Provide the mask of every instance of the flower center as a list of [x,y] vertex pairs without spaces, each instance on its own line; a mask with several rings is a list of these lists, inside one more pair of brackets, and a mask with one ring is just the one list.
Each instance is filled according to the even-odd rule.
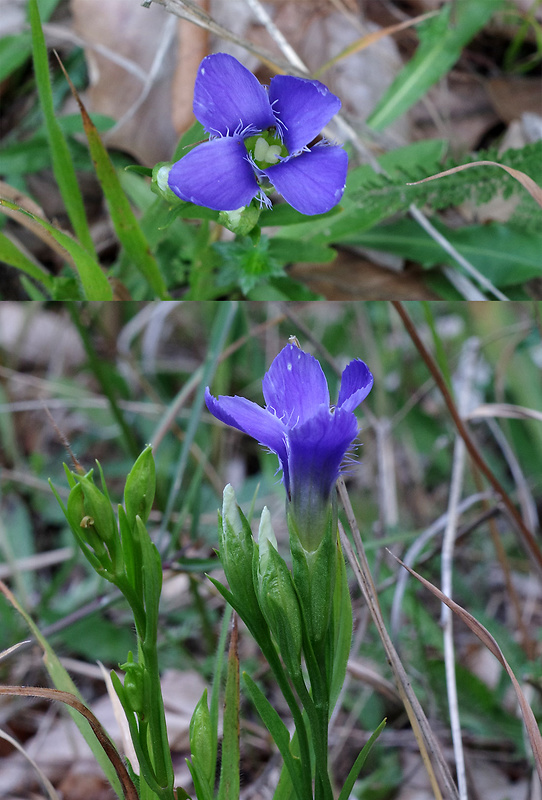
[[276,129],[272,127],[264,131],[260,134],[249,137],[245,140],[245,145],[248,152],[252,157],[257,166],[261,169],[266,169],[270,166],[276,164],[280,158],[288,155],[287,149],[276,134]]

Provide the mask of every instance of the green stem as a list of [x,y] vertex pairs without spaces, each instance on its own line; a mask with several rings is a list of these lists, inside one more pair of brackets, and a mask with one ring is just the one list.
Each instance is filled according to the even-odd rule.
[[[292,714],[298,736],[301,766],[304,782],[303,798],[312,798],[312,783],[310,749],[306,726],[303,716],[274,646],[269,636],[266,641],[262,641],[262,637],[259,632],[251,631],[270,667]],[[305,687],[306,695],[310,697]]]
[[152,751],[153,766],[157,782],[163,789],[162,800],[174,800],[174,794],[173,790],[174,776],[168,740],[163,699],[161,690],[156,643],[152,640],[150,643],[142,641],[141,648],[142,659],[148,679],[149,694],[148,705],[148,720],[150,744]]
[[329,776],[328,765],[328,741],[329,699],[328,686],[325,673],[326,667],[324,648],[318,648],[319,652],[315,653],[312,643],[306,634],[305,627],[303,647],[305,655],[305,660],[312,690],[312,698],[307,692],[303,681],[295,687],[298,692],[309,717],[311,728],[315,758],[315,800],[333,800],[333,793]]

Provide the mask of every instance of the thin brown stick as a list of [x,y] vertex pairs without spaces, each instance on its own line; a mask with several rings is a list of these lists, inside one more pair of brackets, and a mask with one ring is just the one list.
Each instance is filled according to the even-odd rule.
[[344,508],[356,547],[357,556],[340,522],[339,527],[342,545],[351,565],[380,637],[395,678],[396,684],[416,738],[424,764],[430,780],[435,800],[442,800],[443,796],[439,787],[439,782],[445,791],[447,800],[458,800],[459,796],[448,766],[435,735],[431,728],[421,705],[413,690],[403,665],[387,631],[380,607],[377,591],[372,578],[357,523],[343,479],[339,478],[337,485],[340,498]]
[[49,688],[35,687],[0,686],[0,695],[39,697],[44,699],[60,701],[70,706],[84,716],[114,768],[121,783],[125,800],[139,800],[138,793],[120,756],[95,715],[74,695],[68,692]]
[[442,395],[459,433],[463,439],[469,454],[480,471],[487,479],[502,501],[521,536],[523,544],[527,552],[531,557],[540,577],[542,577],[542,553],[532,533],[526,525],[506,491],[484,460],[459,414],[447,385],[436,362],[421,340],[411,319],[400,301],[391,301],[418,351],[429,369]]

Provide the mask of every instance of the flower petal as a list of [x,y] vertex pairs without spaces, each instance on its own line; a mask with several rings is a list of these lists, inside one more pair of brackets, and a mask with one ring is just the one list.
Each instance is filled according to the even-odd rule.
[[319,363],[314,357],[292,344],[288,344],[280,352],[273,361],[263,379],[262,386],[266,407],[273,410],[283,421],[288,428],[301,424],[312,417],[323,404],[329,410],[329,393],[326,379]]
[[352,412],[367,396],[371,390],[373,385],[373,376],[365,363],[362,360],[358,359],[349,363],[345,368],[342,374],[341,383],[337,407]]
[[274,112],[286,128],[284,141],[289,152],[294,153],[310,143],[322,130],[341,107],[341,100],[335,95],[323,84],[316,80],[309,80],[292,76],[279,75],[272,78],[269,91],[269,98]]
[[194,91],[193,110],[196,117],[208,132],[215,132],[224,136],[234,133],[239,125],[242,130],[251,124],[257,132],[275,124],[267,92],[254,75],[232,56],[224,53],[216,53],[203,59],[198,70]]
[[246,159],[247,154],[243,140],[239,137],[226,137],[203,143],[192,150],[171,168],[168,179],[168,185],[180,198],[198,205],[217,210],[235,210],[250,203],[259,190],[252,167]]
[[329,504],[331,491],[340,472],[341,463],[348,449],[357,435],[358,427],[354,414],[338,407],[333,413],[328,408],[321,406],[317,413],[309,420],[289,432],[289,471],[291,480],[290,495],[295,518],[300,526],[300,533],[308,544],[303,545],[309,549],[315,549],[321,536],[321,523],[325,516],[325,511]]
[[219,420],[246,433],[277,454],[284,469],[287,459],[287,455],[285,439],[286,433],[286,426],[277,416],[257,404],[238,396],[220,396],[216,399],[206,387],[205,400],[208,410]]
[[344,192],[348,162],[348,156],[345,150],[337,146],[318,145],[306,152],[284,161],[263,171],[276,189],[293,208],[306,215],[313,215],[327,212],[339,202]]

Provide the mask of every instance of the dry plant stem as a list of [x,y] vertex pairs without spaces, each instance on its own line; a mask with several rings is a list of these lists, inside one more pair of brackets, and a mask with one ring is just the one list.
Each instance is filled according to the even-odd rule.
[[451,608],[463,621],[497,659],[506,671],[512,682],[520,707],[533,753],[537,772],[540,780],[542,781],[542,736],[533,712],[526,699],[521,687],[495,639],[479,621],[467,611],[445,595],[435,586],[416,572],[408,567],[397,557],[392,556],[440,600]]
[[94,714],[71,693],[49,688],[34,687],[0,686],[0,695],[39,697],[49,700],[57,700],[70,706],[84,716],[113,766],[117,774],[123,790],[125,800],[139,800],[137,791],[120,756]]
[[402,320],[405,327],[417,349],[425,362],[442,394],[454,422],[462,438],[471,457],[480,471],[487,479],[493,488],[499,495],[505,507],[521,536],[525,548],[530,555],[540,577],[542,577],[542,553],[531,531],[528,529],[508,494],[485,462],[458,412],[447,385],[434,359],[421,340],[412,321],[400,301],[391,301]]
[[[502,543],[495,520],[491,517],[488,521],[489,529],[494,549],[501,568],[503,573],[506,589],[514,610],[515,620],[520,636],[521,644],[528,658],[532,661],[536,656],[536,644],[531,636],[523,619],[522,606],[512,579],[511,569],[507,555]],[[474,480],[478,489],[482,487],[482,482],[480,474],[478,470],[474,468],[473,473]],[[485,508],[489,508],[489,502],[487,498],[483,498],[483,504]]]
[[35,770],[48,794],[50,800],[61,800],[54,787],[33,758],[26,752],[24,748],[19,742],[4,731],[0,730],[0,739],[2,739],[9,743],[14,749],[18,750],[21,754]]
[[417,741],[424,764],[430,780],[435,799],[442,800],[443,796],[439,787],[439,782],[445,792],[446,800],[459,800],[458,792],[438,742],[430,726],[423,710],[411,686],[405,670],[385,626],[376,591],[369,568],[358,527],[343,479],[339,478],[337,485],[340,498],[343,505],[354,540],[359,561],[340,522],[339,526],[342,546],[349,560],[386,652],[387,657],[392,668],[399,692]]
[[[412,566],[427,543],[437,535],[448,524],[448,512],[438,518],[425,530],[419,536],[412,544],[403,557],[405,565]],[[400,627],[403,598],[409,576],[408,572],[402,572],[397,576],[396,587],[391,609],[390,620],[392,636],[397,637]],[[496,509],[491,509],[488,502],[490,494],[480,492],[466,498],[458,505],[457,513],[462,514],[475,504],[483,501],[485,510],[492,515],[496,513]],[[488,517],[484,516],[484,521]]]
[[[455,650],[453,636],[453,616],[449,607],[442,604],[441,623],[443,630],[444,656],[447,692],[458,789],[461,800],[468,800],[467,784],[458,703],[455,663]],[[453,555],[457,530],[458,512],[465,471],[466,453],[465,442],[456,433],[448,505],[448,517],[443,539],[441,566],[441,583],[443,592],[451,598],[452,592]],[[471,404],[472,386],[478,350],[478,344],[476,340],[471,339],[466,341],[463,349],[459,372],[460,385],[458,391],[458,401],[460,414],[465,414]]]
[[221,38],[231,41],[256,56],[265,64],[280,73],[291,73],[303,76],[305,74],[296,68],[290,68],[288,62],[277,61],[276,56],[245,39],[235,34],[215,21],[191,0],[153,0],[158,4],[163,5],[167,11],[200,27]]
[[452,267],[448,266],[442,266],[441,269],[443,273],[450,283],[459,293],[465,300],[474,301],[482,301],[487,299],[485,295],[464,275]]
[[471,265],[432,224],[427,218],[414,204],[409,205],[409,213],[430,236],[438,244],[483,287],[491,294],[500,300],[506,301],[509,299],[499,290],[483,275]]

